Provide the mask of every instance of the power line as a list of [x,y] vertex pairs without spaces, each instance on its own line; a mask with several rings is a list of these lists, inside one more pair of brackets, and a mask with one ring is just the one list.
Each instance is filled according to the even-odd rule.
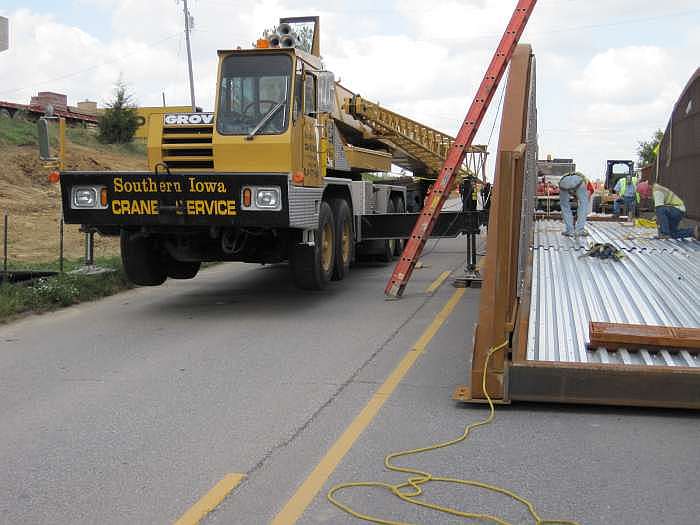
[[[536,32],[527,32],[531,36],[554,34],[564,32],[610,27],[654,21],[662,19],[696,14],[700,13],[700,9],[694,9],[678,12],[661,14],[649,17],[621,20],[613,22],[575,26]],[[388,14],[399,15],[403,12],[423,12],[423,9],[404,10],[372,9],[328,9],[327,12],[333,14]],[[474,35],[469,39],[480,39],[485,38],[500,37],[503,33],[484,33]],[[231,3],[222,1],[212,0],[207,0],[202,2],[206,4],[234,7]],[[570,3],[578,0],[560,0],[561,3]],[[448,38],[437,37],[438,40],[444,40]],[[206,31],[204,28],[199,30]],[[551,0],[547,3],[553,3]]]
[[531,36],[550,34],[580,30],[600,28],[648,22],[667,18],[683,16],[700,13],[700,9],[696,9],[682,12],[670,13],[649,17],[625,20],[614,22],[599,24],[595,24],[556,29],[545,31],[530,33]]

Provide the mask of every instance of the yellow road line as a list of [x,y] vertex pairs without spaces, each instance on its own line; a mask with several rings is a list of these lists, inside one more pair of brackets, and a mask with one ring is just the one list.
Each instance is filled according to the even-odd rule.
[[227,475],[220,481],[204,496],[189,509],[176,521],[174,525],[196,525],[210,512],[216,508],[223,500],[242,480],[245,476],[242,474],[232,473]]
[[428,344],[454,309],[466,290],[458,289],[426,329],[419,339],[374,394],[367,404],[328,451],[311,473],[272,521],[271,525],[293,525],[299,519],[341,461],[373,419],[418,358],[425,350]]
[[439,277],[427,288],[425,292],[429,294],[433,293],[449,276],[451,272],[450,271],[446,271],[442,273],[441,273]]

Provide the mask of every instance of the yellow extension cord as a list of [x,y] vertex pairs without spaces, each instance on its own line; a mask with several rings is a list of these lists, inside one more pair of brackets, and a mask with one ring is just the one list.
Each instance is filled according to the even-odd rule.
[[[471,486],[508,496],[525,506],[537,525],[580,525],[574,520],[553,520],[543,519],[537,512],[533,504],[523,497],[507,489],[478,481],[434,476],[430,473],[414,469],[392,465],[392,459],[422,453],[452,446],[466,440],[472,430],[489,424],[495,419],[495,408],[486,388],[486,377],[490,358],[495,353],[505,348],[509,342],[505,342],[490,349],[486,357],[482,381],[482,389],[485,394],[489,407],[489,415],[484,419],[468,425],[461,436],[455,439],[425,447],[393,453],[385,456],[384,465],[388,470],[411,475],[406,482],[394,485],[377,481],[344,483],[336,485],[329,490],[327,497],[332,504],[354,517],[368,522],[386,525],[411,525],[406,522],[384,519],[358,512],[336,499],[335,494],[344,489],[354,487],[380,487],[387,490],[405,502],[427,508],[450,515],[471,519],[487,520],[502,525],[511,525],[510,523],[496,516],[482,513],[466,512],[432,503],[415,499],[423,494],[421,486],[433,481]],[[402,490],[410,487],[411,491],[405,492]]]
[[657,224],[655,220],[656,219],[651,219],[637,218],[634,222],[636,227],[655,229],[657,228]]

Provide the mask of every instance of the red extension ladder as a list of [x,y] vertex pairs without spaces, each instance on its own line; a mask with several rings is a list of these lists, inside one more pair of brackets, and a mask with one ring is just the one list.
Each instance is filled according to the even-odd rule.
[[514,12],[466,116],[431,192],[428,196],[410,237],[385,289],[385,295],[392,297],[401,297],[426,242],[430,236],[438,216],[449,194],[448,190],[472,142],[515,49],[520,37],[535,6],[537,0],[519,0]]

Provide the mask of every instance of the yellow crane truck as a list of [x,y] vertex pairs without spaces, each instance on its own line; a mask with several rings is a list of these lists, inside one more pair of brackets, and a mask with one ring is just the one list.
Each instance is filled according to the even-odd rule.
[[[319,51],[319,21],[317,17],[281,18],[279,27],[249,49],[220,50],[215,112],[169,113],[149,121],[147,139],[149,172],[61,172],[60,180],[65,221],[108,235],[120,235],[123,265],[129,278],[138,285],[161,285],[167,278],[186,279],[196,276],[202,261],[236,261],[267,263],[289,261],[295,283],[303,289],[322,289],[329,280],[340,280],[346,275],[358,249],[376,252],[388,261],[400,251],[400,239],[408,237],[422,204],[425,181],[412,189],[404,184],[374,183],[362,179],[364,173],[389,172],[393,163],[429,178],[437,173],[453,139],[362,99],[336,82],[333,73],[324,68]],[[435,235],[452,235],[475,226],[473,215],[445,216]],[[485,147],[473,148],[474,166],[463,170],[473,172],[483,166]]]

